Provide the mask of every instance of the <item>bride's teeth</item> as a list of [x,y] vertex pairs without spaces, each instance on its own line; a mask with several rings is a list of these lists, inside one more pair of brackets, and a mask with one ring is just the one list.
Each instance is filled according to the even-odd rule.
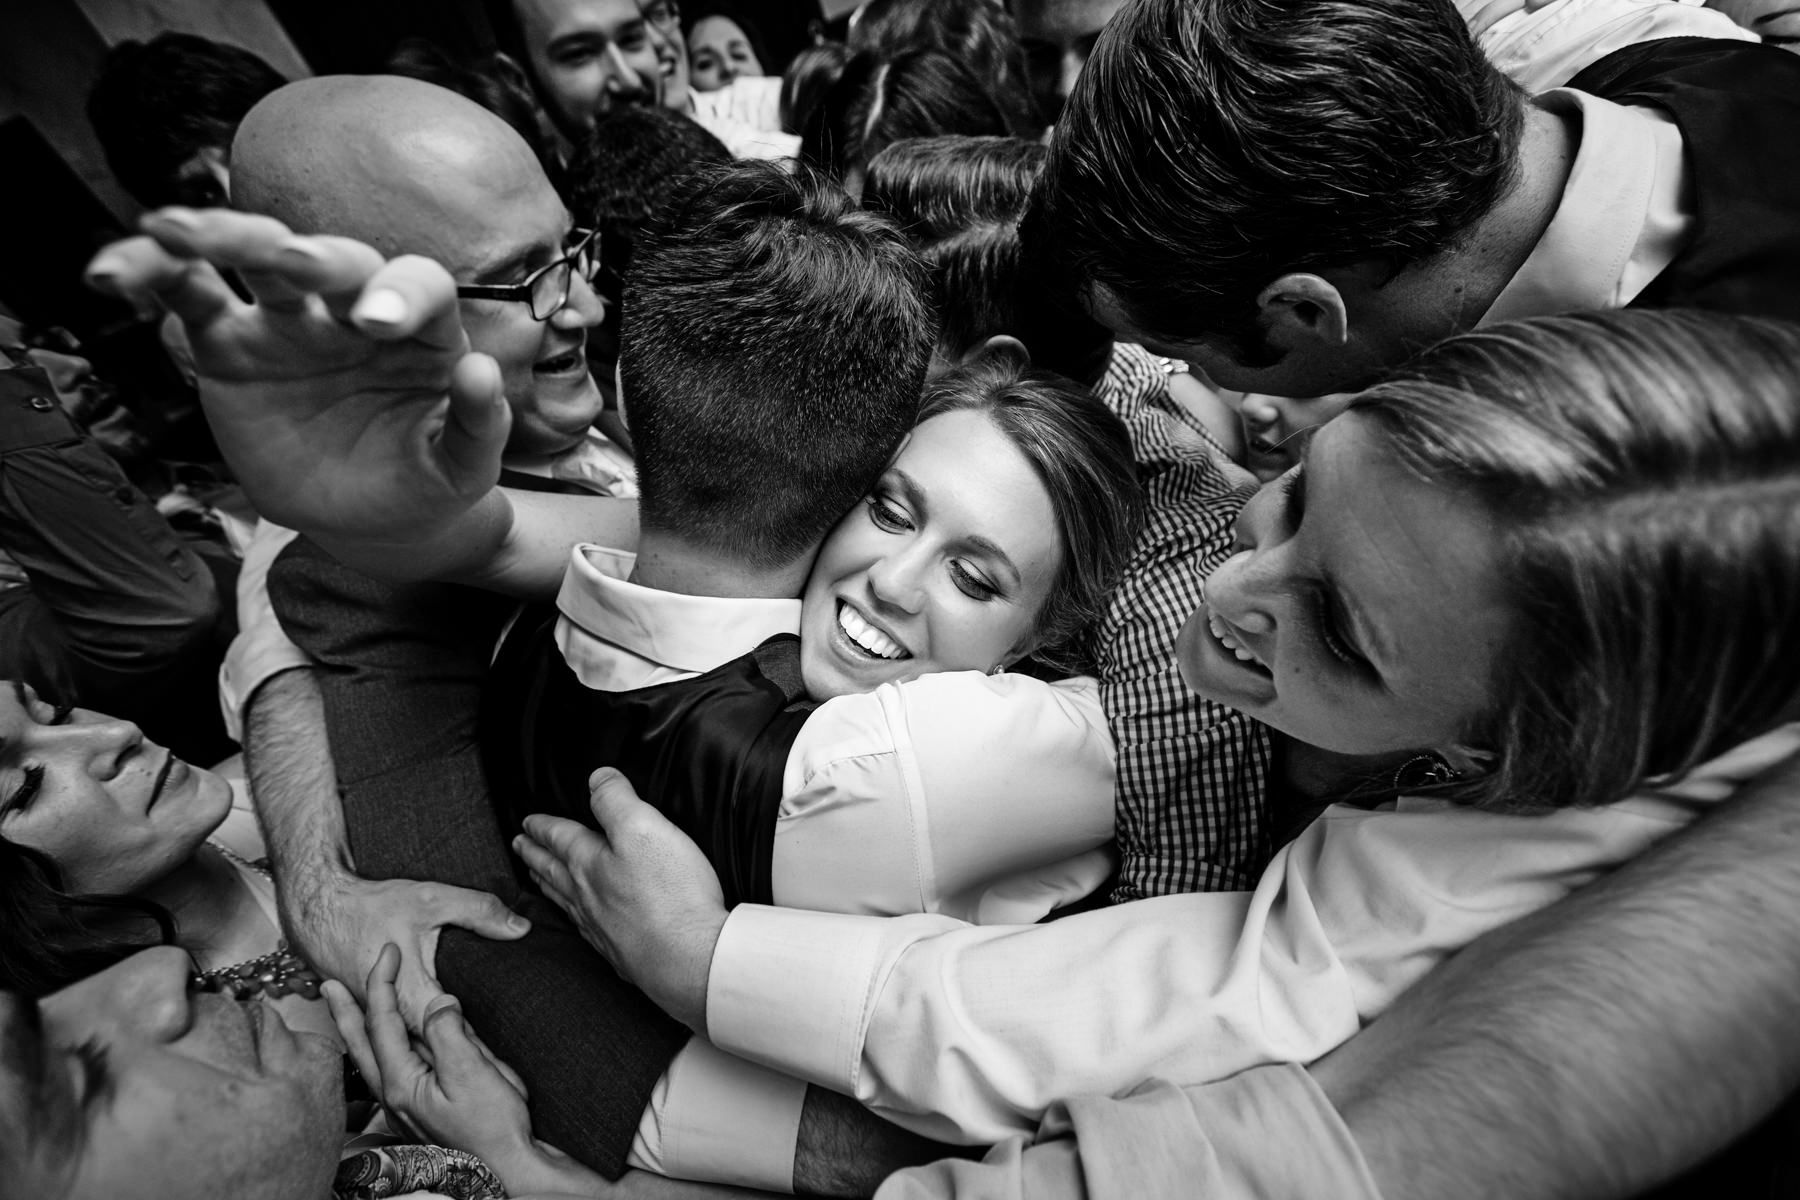
[[840,603],[838,618],[840,626],[855,643],[868,652],[884,659],[898,659],[906,656],[906,651],[883,632],[868,624],[849,605]]

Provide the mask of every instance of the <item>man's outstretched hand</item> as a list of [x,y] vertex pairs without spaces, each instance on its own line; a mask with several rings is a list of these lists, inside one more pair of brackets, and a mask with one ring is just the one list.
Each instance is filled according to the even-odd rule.
[[657,810],[640,800],[628,780],[614,769],[601,768],[590,779],[592,809],[601,832],[566,819],[542,815],[529,816],[514,844],[541,890],[569,914],[587,941],[625,978],[637,985],[669,1014],[704,1036],[707,987],[713,950],[727,915],[716,873],[698,846]]
[[[388,260],[363,243],[344,238],[296,236],[274,219],[222,210],[166,209],[143,218],[143,235],[104,248],[88,267],[87,278],[98,289],[128,298],[142,310],[163,307],[178,317],[199,374],[202,403],[221,448],[259,513],[325,540],[400,545],[443,536],[494,487],[511,419],[495,363],[471,352],[460,322],[454,283],[441,265],[415,255]],[[228,287],[218,269],[233,270],[255,297],[247,304]]]

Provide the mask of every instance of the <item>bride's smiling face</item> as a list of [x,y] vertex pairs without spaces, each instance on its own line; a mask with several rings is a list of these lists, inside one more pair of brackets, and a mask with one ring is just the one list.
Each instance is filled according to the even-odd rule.
[[803,678],[815,699],[870,691],[881,684],[950,669],[988,671],[1031,650],[1038,617],[1061,569],[1061,540],[1048,494],[1025,455],[980,412],[963,410],[935,415],[918,426],[870,494],[830,533],[814,565],[803,600],[801,632]]
[[228,783],[211,773],[188,765],[145,739],[135,725],[81,709],[51,706],[23,684],[0,684],[0,837],[43,853],[59,867],[65,887],[73,892],[129,895],[186,862],[228,813],[232,801]]
[[1195,692],[1241,711],[1303,742],[1354,755],[1444,746],[1457,741],[1486,708],[1492,668],[1512,626],[1496,566],[1499,541],[1490,521],[1466,500],[1413,478],[1383,451],[1374,425],[1352,412],[1324,425],[1314,437],[1302,465],[1268,485],[1245,507],[1238,522],[1238,551],[1206,580],[1204,599],[1181,633],[1177,649],[1184,679]]

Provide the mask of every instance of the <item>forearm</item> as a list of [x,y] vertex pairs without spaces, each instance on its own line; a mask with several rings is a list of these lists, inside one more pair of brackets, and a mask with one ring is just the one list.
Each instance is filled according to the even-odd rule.
[[310,668],[285,670],[264,682],[249,700],[244,739],[246,766],[254,802],[275,872],[278,895],[285,916],[304,910],[315,901],[320,891],[354,870],[326,728],[322,696]]
[[842,1197],[871,1196],[885,1178],[901,1169],[951,1157],[979,1157],[980,1149],[944,1145],[886,1122],[850,1098],[816,1086],[807,1087],[795,1151],[792,1186],[797,1194]]
[[635,550],[638,534],[636,501],[594,496],[528,492],[496,487],[447,528],[429,538],[393,543],[315,537],[315,541],[347,565],[387,583],[432,580],[464,584],[524,599],[551,599],[557,594],[572,546],[589,541],[622,550]]
[[1790,1034],[1791,1003],[1800,990],[1800,946],[1791,919],[1800,906],[1800,763],[1788,763],[1748,787],[1720,813],[1568,900],[1477,942],[1404,996],[1387,1015],[1312,1068],[1361,1146],[1387,1200],[1454,1195],[1518,1199],[1633,1195],[1716,1150],[1800,1086],[1800,1044]]

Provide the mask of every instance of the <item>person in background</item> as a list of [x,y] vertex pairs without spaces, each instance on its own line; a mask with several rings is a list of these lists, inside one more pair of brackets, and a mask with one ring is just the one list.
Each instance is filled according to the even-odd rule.
[[984,80],[948,54],[933,50],[908,50],[889,60],[864,53],[850,58],[801,131],[801,159],[840,183],[854,199],[861,195],[869,159],[896,140],[946,134],[1006,136],[1018,133],[1012,117]]
[[189,34],[169,32],[145,42],[123,41],[108,50],[87,103],[87,113],[112,171],[126,191],[148,209],[169,205],[214,206],[229,203],[229,146],[238,123],[254,104],[287,81],[261,58],[238,47]]
[[690,6],[683,16],[690,85],[695,92],[712,92],[728,87],[739,77],[766,77],[772,73],[765,68],[769,58],[754,24],[742,9],[728,0],[705,0]]
[[664,69],[653,33],[635,0],[485,0],[485,9],[497,44],[501,69],[516,73],[516,80],[537,98],[557,137],[559,155],[567,155],[600,113],[621,104],[654,104],[662,98]]
[[727,82],[706,91],[692,86],[691,65],[681,6],[674,0],[642,0],[642,8],[662,70],[661,104],[694,120],[728,147],[734,157],[787,161],[798,153],[798,140],[783,128],[780,104],[781,78],[742,72]]
[[0,351],[0,546],[25,582],[0,592],[0,675],[21,680],[64,703],[77,703],[127,715],[187,757],[212,762],[231,749],[201,681],[216,672],[221,644],[217,639],[221,605],[214,575],[140,491],[129,483],[117,462],[69,417],[43,367]]
[[1023,50],[1013,14],[994,0],[871,0],[857,9],[848,29],[847,44],[851,54],[863,53],[888,61],[910,50],[935,50],[947,54],[988,84],[993,95],[1006,109],[1015,133],[1034,137],[1046,122],[1031,101]]
[[1083,70],[1102,29],[1126,0],[1014,0],[1014,11],[1027,66],[1028,85],[1034,102],[1047,125],[1055,125]]

